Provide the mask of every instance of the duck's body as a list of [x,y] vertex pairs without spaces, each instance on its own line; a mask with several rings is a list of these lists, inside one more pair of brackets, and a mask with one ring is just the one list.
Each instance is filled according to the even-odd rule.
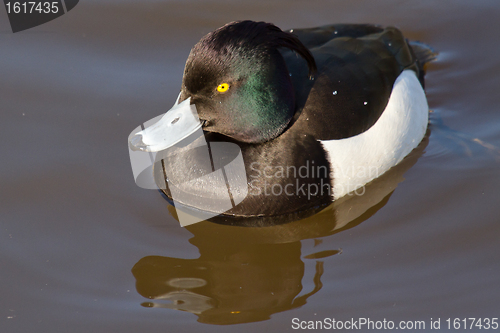
[[[226,26],[207,36],[194,47],[187,62],[179,102],[189,98],[197,107],[208,144],[218,141],[232,142],[240,147],[246,169],[248,195],[224,214],[235,216],[278,216],[325,205],[351,192],[357,190],[401,161],[424,137],[428,119],[428,107],[423,88],[422,59],[418,59],[400,31],[394,28],[382,28],[370,25],[334,25],[311,29],[291,29],[297,40],[274,41],[256,56],[253,52],[245,53],[246,47],[256,48],[252,43],[262,43],[262,32],[277,33],[273,26],[246,21]],[[167,169],[193,169],[197,158],[179,155],[174,159],[166,159]],[[254,70],[263,75],[246,75],[248,70]],[[228,85],[217,92],[223,82]],[[172,197],[167,187],[163,192]],[[197,208],[196,204],[182,203]],[[262,31],[254,34],[251,29]],[[267,60],[272,66],[263,65]],[[255,100],[248,96],[258,96]]]

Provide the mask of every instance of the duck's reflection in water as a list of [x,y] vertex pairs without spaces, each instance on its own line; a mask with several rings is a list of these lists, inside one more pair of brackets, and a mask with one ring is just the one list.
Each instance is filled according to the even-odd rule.
[[322,263],[317,264],[314,290],[297,298],[302,289],[301,281],[304,274],[304,264],[301,259],[301,242],[281,244],[242,244],[238,246],[225,246],[201,244],[194,240],[194,244],[200,247],[200,258],[191,260],[153,256],[143,258],[132,268],[137,281],[137,289],[142,296],[155,299],[153,302],[143,303],[144,306],[161,307],[192,312],[199,316],[199,322],[218,324],[231,324],[265,320],[272,314],[304,305],[308,297],[321,289],[320,279],[322,272]]
[[[253,228],[221,225],[205,221],[186,227],[195,236],[189,241],[199,249],[200,255],[199,259],[185,259],[157,256],[148,256],[143,258],[133,267],[132,272],[136,280],[136,286],[138,293],[150,300],[141,305],[148,307],[158,307],[186,311],[196,314],[199,322],[223,325],[260,321],[269,319],[272,314],[296,308],[306,304],[308,298],[322,289],[323,262],[317,259],[338,254],[338,249],[328,250],[302,257],[301,248],[301,240],[328,236],[356,226],[366,220],[386,204],[398,183],[403,180],[403,175],[417,160],[423,153],[428,141],[428,134],[423,142],[401,163],[367,186],[363,195],[346,196],[316,215],[299,221],[267,227]],[[305,265],[301,258],[316,259],[315,271],[311,290],[302,292],[302,280],[305,274]],[[175,209],[168,210],[175,216]]]

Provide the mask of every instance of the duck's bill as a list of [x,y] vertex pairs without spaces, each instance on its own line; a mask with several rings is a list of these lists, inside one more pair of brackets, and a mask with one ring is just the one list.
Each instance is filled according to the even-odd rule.
[[137,151],[156,152],[171,147],[192,134],[202,127],[202,123],[198,117],[197,111],[195,105],[190,103],[190,97],[184,101],[178,104],[176,103],[159,121],[143,130],[138,132],[130,138],[129,143],[132,150]]

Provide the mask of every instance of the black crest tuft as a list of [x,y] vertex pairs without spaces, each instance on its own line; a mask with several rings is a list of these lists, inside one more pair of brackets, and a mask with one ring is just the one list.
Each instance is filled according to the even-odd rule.
[[289,48],[305,59],[308,65],[310,75],[314,74],[317,70],[315,60],[310,52],[295,35],[283,31],[279,28],[271,23],[257,22],[247,20],[229,23],[204,37],[200,42],[201,47],[208,45],[221,54],[229,54],[236,49],[246,49],[250,48],[255,50],[264,49],[276,49],[282,47]]

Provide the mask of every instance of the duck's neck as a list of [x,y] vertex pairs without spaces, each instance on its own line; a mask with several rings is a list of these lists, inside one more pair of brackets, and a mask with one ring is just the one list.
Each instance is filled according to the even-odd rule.
[[258,59],[244,63],[239,66],[235,66],[235,70],[241,73],[249,73],[241,79],[246,81],[238,91],[239,97],[232,99],[232,107],[237,110],[240,117],[235,117],[233,126],[243,129],[235,138],[244,142],[258,143],[268,141],[280,135],[285,129],[295,113],[295,94],[288,70],[281,54],[275,50]]

